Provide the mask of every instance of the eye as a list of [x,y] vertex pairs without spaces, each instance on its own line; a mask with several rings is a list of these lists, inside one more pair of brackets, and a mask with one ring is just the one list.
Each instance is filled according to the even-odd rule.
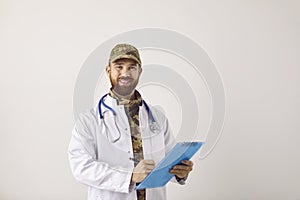
[[118,69],[122,69],[122,65],[118,64],[114,66],[116,67],[114,68]]
[[129,69],[130,68],[131,70],[135,70],[139,67],[136,65],[130,65]]

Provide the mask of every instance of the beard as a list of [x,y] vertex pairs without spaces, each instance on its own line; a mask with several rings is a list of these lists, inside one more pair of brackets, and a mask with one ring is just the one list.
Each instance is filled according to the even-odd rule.
[[117,78],[116,80],[114,79],[110,76],[110,81],[112,86],[112,90],[116,92],[118,94],[122,96],[127,96],[131,94],[135,89],[135,88],[138,83],[139,78],[138,77],[135,81],[134,79],[129,77],[125,77]]

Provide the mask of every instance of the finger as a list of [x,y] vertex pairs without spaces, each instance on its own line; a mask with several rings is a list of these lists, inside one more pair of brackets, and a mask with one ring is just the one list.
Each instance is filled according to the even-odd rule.
[[139,176],[146,176],[147,175],[147,171],[143,171],[139,172],[135,172],[133,173]]
[[156,167],[153,165],[147,165],[144,167],[148,170],[152,170]]
[[142,160],[144,164],[151,165],[155,165],[155,164],[154,160]]
[[191,161],[186,160],[182,160],[181,163],[182,163],[189,166],[193,166],[193,162]]
[[190,171],[191,170],[183,169],[172,169],[170,170],[175,172],[182,173],[189,173]]
[[192,166],[181,165],[177,165],[172,168],[173,169],[184,170],[188,171],[192,171],[193,167],[192,169]]
[[140,176],[147,176],[152,170],[145,169],[139,172],[135,172],[134,174],[136,174]]
[[177,174],[187,174],[191,171],[181,170],[171,170],[170,172]]
[[171,170],[170,173],[180,177],[186,177],[188,173],[188,172],[183,171],[179,170]]
[[170,170],[170,173],[175,174],[187,174],[188,172],[184,170]]

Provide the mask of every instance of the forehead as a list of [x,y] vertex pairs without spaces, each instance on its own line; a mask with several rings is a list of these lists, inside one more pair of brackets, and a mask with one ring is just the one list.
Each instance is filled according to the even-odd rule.
[[136,64],[138,63],[134,60],[126,58],[122,58],[117,60],[113,62],[111,63],[113,64]]

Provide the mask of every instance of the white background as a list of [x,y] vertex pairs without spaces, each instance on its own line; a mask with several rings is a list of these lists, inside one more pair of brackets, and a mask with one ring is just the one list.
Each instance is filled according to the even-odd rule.
[[185,187],[169,184],[167,199],[300,199],[300,151],[299,147],[300,109],[300,60],[300,5],[299,1],[185,1],[74,1],[61,0],[45,1],[0,0],[0,121],[0,200],[35,200],[86,199],[86,187],[76,182],[71,174],[67,157],[67,148],[74,122],[72,102],[74,85],[81,66],[90,53],[100,44],[113,36],[123,32],[146,27],[155,27],[177,31],[192,39],[204,48],[217,67],[223,79],[226,90],[227,102],[226,106],[227,112],[223,134],[216,148],[208,158],[202,161],[195,160],[196,165]]

